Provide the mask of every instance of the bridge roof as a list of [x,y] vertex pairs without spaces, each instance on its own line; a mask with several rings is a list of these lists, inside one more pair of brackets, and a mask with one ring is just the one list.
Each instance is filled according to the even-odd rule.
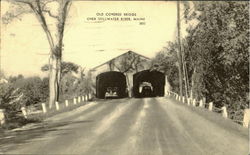
[[147,60],[151,60],[151,59],[145,56],[140,54],[133,51],[129,51],[127,52],[126,52],[111,59],[99,65],[92,68],[91,70],[95,70],[100,67],[118,58],[124,56],[128,53],[132,53],[141,57]]

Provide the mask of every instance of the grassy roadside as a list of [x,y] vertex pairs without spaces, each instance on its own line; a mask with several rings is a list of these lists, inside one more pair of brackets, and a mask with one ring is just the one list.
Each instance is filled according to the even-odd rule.
[[222,117],[222,115],[220,112],[210,111],[207,108],[196,106],[195,107],[191,105],[189,107],[185,102],[185,104],[180,101],[177,100],[173,97],[169,97],[169,98],[171,101],[176,103],[181,106],[184,106],[192,112],[194,112],[198,115],[207,120],[218,125],[219,126],[224,129],[230,130],[232,132],[236,134],[238,134],[246,138],[247,136],[248,138],[248,134],[247,130],[249,129],[243,127],[242,124],[238,123],[239,122],[234,122],[232,119],[228,118],[227,119]]
[[64,103],[59,103],[59,105],[60,109],[58,110],[57,111],[55,107],[52,107],[52,109],[47,109],[47,113],[43,114],[45,113],[32,114],[28,116],[28,120],[29,118],[34,119],[43,120],[45,119],[61,113],[70,111],[75,109],[79,107],[87,104],[89,102],[82,102],[75,104],[69,102],[69,106],[67,108]]
[[39,112],[41,113],[32,114],[28,115],[27,118],[27,119],[22,116],[22,114],[17,115],[16,117],[11,119],[11,120],[6,121],[6,122],[4,125],[0,126],[0,133],[5,131],[6,130],[10,130],[22,127],[29,124],[34,123],[40,123],[46,119],[61,113],[68,112],[78,108],[79,107],[83,106],[89,103],[89,100],[88,102],[84,101],[79,102],[81,103],[73,104],[73,100],[71,103],[69,100],[69,104],[67,108],[64,103],[59,103],[59,105],[60,109],[58,110],[57,111],[55,106],[51,108],[52,109],[47,108],[47,113]]

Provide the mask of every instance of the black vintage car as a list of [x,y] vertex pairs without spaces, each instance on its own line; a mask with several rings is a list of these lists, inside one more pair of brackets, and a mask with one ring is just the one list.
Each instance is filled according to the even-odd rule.
[[142,89],[141,93],[141,97],[152,97],[152,90],[150,86],[143,86]]
[[106,72],[99,74],[96,78],[96,97],[101,99],[110,98],[122,98],[127,97],[126,88],[127,88],[126,79],[125,75],[123,73],[115,71],[108,71],[110,72]]
[[105,92],[105,97],[106,99],[111,98],[118,98],[118,88],[116,87],[108,87],[106,93]]

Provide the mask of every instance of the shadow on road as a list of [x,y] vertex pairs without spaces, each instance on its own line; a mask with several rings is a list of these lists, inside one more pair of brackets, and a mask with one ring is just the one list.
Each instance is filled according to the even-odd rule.
[[[75,121],[55,122],[56,123],[49,122],[45,122],[34,125],[32,128],[19,130],[15,131],[11,131],[0,133],[0,151],[6,151],[6,150],[16,146],[20,144],[24,144],[34,140],[37,139],[42,140],[40,141],[47,139],[40,139],[46,134],[50,132],[51,133],[53,133],[53,136],[63,135],[67,134],[67,133],[63,131],[67,131],[71,129],[61,128],[61,127],[69,125],[80,124],[85,123],[89,123],[94,121],[92,120],[85,120],[83,121]],[[47,137],[50,138],[51,138],[51,136]]]

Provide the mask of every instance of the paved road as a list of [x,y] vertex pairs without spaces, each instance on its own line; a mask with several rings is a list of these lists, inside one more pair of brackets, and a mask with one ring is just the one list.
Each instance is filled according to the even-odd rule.
[[147,98],[143,99],[123,99],[94,102],[81,107],[73,111],[58,115],[49,119],[35,128],[24,131],[15,132],[14,135],[0,139],[0,145],[2,153],[7,154],[66,154],[107,155],[223,155],[246,155],[248,152],[248,141],[247,130],[236,124],[224,119],[218,115],[198,108],[192,108],[167,98]]

